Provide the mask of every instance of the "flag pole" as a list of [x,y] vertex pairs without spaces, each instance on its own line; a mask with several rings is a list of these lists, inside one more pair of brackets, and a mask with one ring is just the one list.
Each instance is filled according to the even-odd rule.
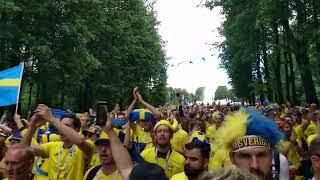
[[22,82],[22,78],[24,70],[24,62],[20,63],[22,64],[22,67],[20,75],[20,85],[19,83],[17,98],[16,103],[15,114],[17,114],[19,101],[20,99],[20,91]]

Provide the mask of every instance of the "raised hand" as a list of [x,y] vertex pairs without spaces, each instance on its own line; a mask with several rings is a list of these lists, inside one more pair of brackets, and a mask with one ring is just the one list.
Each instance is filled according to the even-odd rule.
[[14,121],[17,122],[17,121],[21,121],[21,116],[18,114],[14,114]]
[[37,116],[36,114],[34,115],[30,118],[30,123],[29,125],[33,127],[38,128],[42,126],[46,123],[46,120],[38,117]]
[[133,94],[134,100],[138,100],[137,94],[136,94],[138,91],[138,87],[135,87],[133,90]]
[[43,104],[39,104],[36,109],[35,111],[36,115],[36,119],[38,119],[39,118],[49,122],[53,119],[53,116],[51,111],[49,107]]
[[114,117],[112,113],[108,113],[107,117],[108,119],[107,120],[104,128],[105,132],[108,132],[112,130],[112,121],[113,117]]
[[143,102],[144,101],[143,98],[139,92],[137,90],[136,95],[137,97],[139,102]]

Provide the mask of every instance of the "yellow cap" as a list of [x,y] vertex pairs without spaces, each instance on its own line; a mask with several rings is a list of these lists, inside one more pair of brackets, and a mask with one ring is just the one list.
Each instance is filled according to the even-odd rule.
[[159,125],[165,125],[168,126],[173,132],[173,128],[170,122],[166,120],[161,120],[155,125],[154,130],[156,130]]

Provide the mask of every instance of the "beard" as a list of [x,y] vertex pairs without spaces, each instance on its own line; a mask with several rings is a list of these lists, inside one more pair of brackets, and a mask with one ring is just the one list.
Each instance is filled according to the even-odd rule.
[[259,170],[250,170],[250,174],[251,173],[255,175],[261,180],[271,180],[272,178],[272,176],[270,175],[263,174],[265,173]]
[[184,170],[185,174],[188,178],[189,180],[193,180],[197,179],[198,176],[202,174],[205,170],[206,169],[192,169],[188,166],[184,166]]
[[161,148],[165,148],[169,146],[170,146],[170,140],[169,142],[163,143],[162,144],[158,143],[156,144]]

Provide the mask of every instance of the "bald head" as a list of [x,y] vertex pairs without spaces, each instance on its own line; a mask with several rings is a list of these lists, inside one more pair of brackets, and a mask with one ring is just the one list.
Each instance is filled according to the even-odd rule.
[[6,170],[9,179],[24,179],[29,176],[30,171],[31,172],[34,160],[34,155],[30,148],[24,145],[20,144],[16,144],[9,147],[4,159],[4,162],[6,166]]

